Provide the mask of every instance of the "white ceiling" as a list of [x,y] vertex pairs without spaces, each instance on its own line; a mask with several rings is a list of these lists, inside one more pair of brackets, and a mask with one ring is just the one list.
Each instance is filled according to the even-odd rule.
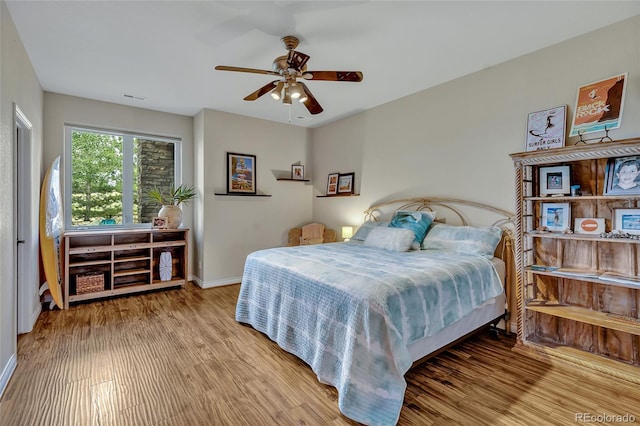
[[[290,122],[303,127],[315,127],[391,101],[630,17],[640,14],[640,1],[232,1],[56,1],[5,0],[43,89],[47,91],[192,116],[207,108],[285,123]],[[275,78],[267,75],[214,71],[214,65],[226,65],[270,70],[273,58],[287,53],[279,39],[289,33],[302,39],[296,50],[309,54],[308,70],[362,71],[365,79],[360,83],[308,81],[307,85],[324,108],[323,113],[312,117],[303,105],[295,102],[291,109],[266,95],[253,102],[242,101],[244,97]]]

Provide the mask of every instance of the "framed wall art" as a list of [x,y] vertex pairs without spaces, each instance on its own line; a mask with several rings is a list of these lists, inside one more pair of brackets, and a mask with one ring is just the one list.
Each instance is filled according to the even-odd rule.
[[291,175],[292,179],[297,180],[304,180],[304,166],[302,165],[292,165],[291,171]]
[[547,231],[554,231],[563,232],[570,229],[570,203],[543,203],[542,206],[541,224]]
[[328,175],[328,177],[326,194],[327,196],[332,195],[337,195],[338,191],[338,185],[339,173],[332,173]]
[[244,194],[256,194],[256,156],[248,154],[231,153],[227,152],[227,193]]
[[614,209],[613,225],[612,230],[635,235],[640,235],[640,208],[627,208],[625,209]]
[[640,156],[628,156],[608,159],[605,176],[605,182],[604,195],[640,195]]
[[561,147],[565,145],[566,113],[566,105],[556,107],[528,114],[527,127],[527,136],[525,148],[526,151],[533,151]]
[[557,195],[566,195],[570,194],[570,179],[571,171],[570,166],[563,166],[541,167],[539,169],[539,181],[540,185],[539,192],[540,196]]
[[354,190],[354,180],[355,172],[340,174],[338,180],[338,194],[342,194],[344,195],[349,194],[353,194]]
[[621,123],[628,73],[623,73],[579,87],[576,99],[572,124],[569,136],[577,136],[583,134],[619,128]]

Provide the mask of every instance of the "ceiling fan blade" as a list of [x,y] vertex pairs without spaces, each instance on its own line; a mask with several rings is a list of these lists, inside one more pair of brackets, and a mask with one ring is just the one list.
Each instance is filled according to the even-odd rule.
[[301,71],[306,64],[310,57],[310,56],[303,53],[292,50],[290,50],[287,59],[287,64],[289,68],[293,68],[297,71]]
[[358,82],[362,81],[363,77],[363,73],[359,71],[307,71],[302,74],[303,78],[307,80],[339,81],[352,82]]
[[297,83],[302,87],[308,99],[303,102],[306,107],[313,116],[322,112],[323,112],[323,109],[317,101],[306,85],[302,82],[298,81]]
[[278,83],[279,80],[275,80],[265,85],[254,92],[248,95],[243,99],[247,101],[252,101],[257,99],[265,94],[270,92],[274,89],[274,85]]
[[281,75],[278,73],[273,71],[256,69],[250,68],[235,67],[231,66],[224,66],[220,65],[215,67],[216,70],[229,71],[241,72],[252,73],[272,75]]

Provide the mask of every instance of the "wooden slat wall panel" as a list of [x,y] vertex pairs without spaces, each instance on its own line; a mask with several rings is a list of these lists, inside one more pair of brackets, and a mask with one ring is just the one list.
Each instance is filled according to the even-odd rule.
[[[264,425],[356,425],[338,411],[336,389],[319,382],[309,367],[296,357],[284,351],[262,334],[234,321],[238,285],[202,290],[190,284],[185,288],[75,305],[66,311],[43,312],[32,333],[20,336],[18,344],[18,366],[0,402],[0,426],[44,425]],[[575,414],[584,412],[640,415],[640,389],[635,385],[591,372],[559,368],[512,351],[515,336],[493,340],[483,333],[414,368],[406,375],[408,384],[399,425],[575,425]],[[614,336],[610,335],[603,340],[609,350],[615,349]]]

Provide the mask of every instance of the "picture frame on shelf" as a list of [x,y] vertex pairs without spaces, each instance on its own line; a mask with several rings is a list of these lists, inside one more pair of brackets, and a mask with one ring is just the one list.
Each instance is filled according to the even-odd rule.
[[574,136],[601,131],[616,129],[620,127],[624,103],[628,73],[622,73],[601,80],[586,84],[578,88],[571,128],[569,136]]
[[158,216],[160,217],[153,217],[152,220],[152,228],[155,229],[167,229],[168,227],[167,222],[168,224],[168,218],[163,216]]
[[564,232],[570,229],[570,203],[542,203],[541,226],[549,231],[560,232]]
[[612,225],[613,231],[617,231],[634,235],[640,235],[640,208],[621,208],[619,209],[614,209],[613,223]]
[[295,180],[304,180],[304,166],[302,165],[292,165],[291,168],[291,178]]
[[604,218],[574,218],[574,233],[579,234],[586,234],[597,235],[605,232],[605,222]]
[[328,175],[327,186],[326,195],[329,196],[337,195],[338,193],[338,187],[339,173],[331,173]]
[[227,152],[227,194],[251,194],[255,195],[257,193],[256,180],[256,155]]
[[555,148],[564,146],[565,142],[566,124],[566,114],[567,106],[564,105],[528,114],[527,125],[527,136],[525,144],[525,151],[534,151]]
[[540,182],[539,193],[540,196],[559,195],[570,195],[571,179],[571,167],[567,165],[563,166],[539,167],[539,184]]
[[627,156],[627,157],[608,158],[605,174],[605,182],[604,195],[640,195],[640,156]]
[[337,190],[339,195],[350,194],[354,194],[354,179],[355,175],[354,171],[349,173],[339,174],[338,181],[338,186]]

